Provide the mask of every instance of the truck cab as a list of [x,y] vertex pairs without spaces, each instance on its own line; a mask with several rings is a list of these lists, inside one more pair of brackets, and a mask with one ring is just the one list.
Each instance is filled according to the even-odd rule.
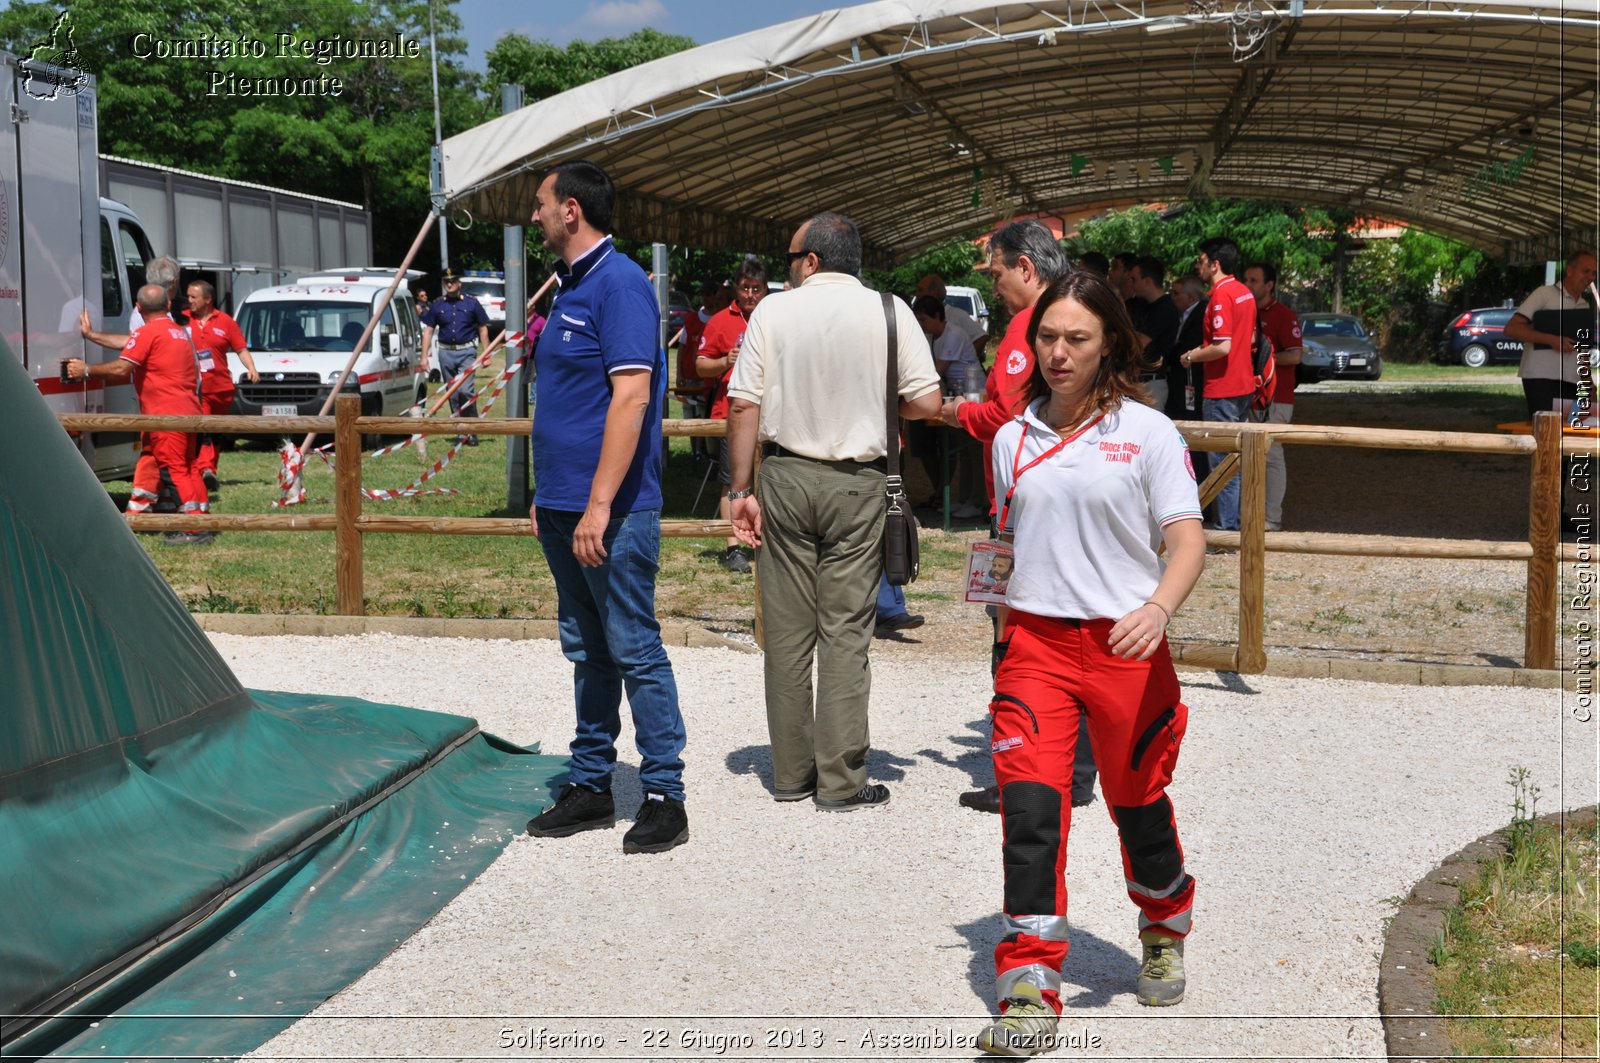
[[[246,297],[236,316],[259,371],[260,382],[252,384],[242,372],[236,385],[235,412],[244,415],[287,416],[319,414],[362,332],[383,299],[388,283],[363,270],[348,279],[336,273],[302,278],[297,283],[255,290]],[[421,328],[408,287],[403,283],[387,306],[344,383],[343,393],[361,395],[363,415],[399,415],[426,395],[426,377],[420,370]]]

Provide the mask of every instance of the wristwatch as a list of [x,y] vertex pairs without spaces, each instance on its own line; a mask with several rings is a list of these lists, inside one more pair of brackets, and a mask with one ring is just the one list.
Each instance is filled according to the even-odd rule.
[[753,488],[737,491],[729,491],[725,496],[727,500],[732,501],[750,497],[754,494]]

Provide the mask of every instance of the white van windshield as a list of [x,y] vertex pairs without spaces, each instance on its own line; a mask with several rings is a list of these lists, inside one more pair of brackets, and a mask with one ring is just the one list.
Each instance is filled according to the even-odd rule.
[[[238,321],[250,350],[258,352],[285,351],[351,351],[370,318],[370,306],[360,303],[295,300],[291,301],[247,302],[241,309]],[[393,327],[392,311],[386,308],[383,323],[387,330]]]

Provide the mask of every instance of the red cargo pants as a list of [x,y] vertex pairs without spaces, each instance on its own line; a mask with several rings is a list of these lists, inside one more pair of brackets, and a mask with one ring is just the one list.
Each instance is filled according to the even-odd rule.
[[1171,803],[1166,795],[1186,725],[1187,713],[1165,640],[1148,661],[1126,660],[1112,654],[1107,643],[1113,620],[1061,620],[1012,611],[1002,647],[1004,655],[994,682],[992,754],[1002,800],[1004,878],[1003,937],[995,950],[997,1000],[1004,1002],[1020,982],[1035,985],[1053,1009],[1060,1011],[1061,971],[1068,949],[1065,867],[1071,812],[1070,790],[1078,728],[1087,722],[1100,773],[1100,786],[1119,834],[1128,896],[1140,910],[1139,929],[1157,926],[1180,938],[1188,933],[1195,881],[1186,873]]

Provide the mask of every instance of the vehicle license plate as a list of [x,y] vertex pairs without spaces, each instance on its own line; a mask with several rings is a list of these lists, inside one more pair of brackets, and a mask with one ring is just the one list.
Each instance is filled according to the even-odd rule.
[[298,412],[296,405],[264,405],[262,411],[264,416],[296,416]]
[[1350,364],[1353,366],[1365,365],[1367,361],[1364,357],[1359,357],[1350,359]]

